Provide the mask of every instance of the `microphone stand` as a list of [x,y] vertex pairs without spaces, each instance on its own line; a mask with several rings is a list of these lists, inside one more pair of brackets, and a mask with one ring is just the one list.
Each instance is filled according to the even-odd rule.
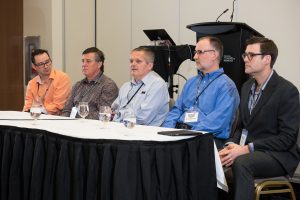
[[227,9],[225,10],[217,17],[216,22],[220,22],[217,20],[230,9]]
[[235,1],[237,0],[233,0],[233,5],[232,12],[230,18],[230,22],[234,21],[233,20],[234,13],[235,9]]

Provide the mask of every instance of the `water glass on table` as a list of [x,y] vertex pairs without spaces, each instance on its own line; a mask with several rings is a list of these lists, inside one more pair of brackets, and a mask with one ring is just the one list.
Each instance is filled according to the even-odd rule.
[[131,129],[134,128],[134,127],[136,123],[136,116],[134,110],[131,108],[126,108],[124,112],[123,122],[124,126]]
[[81,117],[82,119],[86,119],[85,118],[89,113],[89,109],[88,102],[79,102],[78,106],[77,107],[78,113]]
[[40,116],[42,112],[42,106],[39,104],[33,104],[30,109],[30,115],[34,120],[33,125],[37,124],[37,120]]
[[111,116],[112,112],[110,107],[108,106],[100,106],[99,112],[100,128],[107,128],[108,126],[109,121],[111,120]]

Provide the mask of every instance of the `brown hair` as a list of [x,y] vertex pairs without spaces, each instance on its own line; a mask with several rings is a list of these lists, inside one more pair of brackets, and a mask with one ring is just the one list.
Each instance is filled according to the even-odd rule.
[[141,51],[145,53],[148,58],[147,62],[148,61],[150,63],[154,63],[155,57],[155,55],[153,51],[149,48],[144,46],[139,46],[141,47],[138,47],[132,50],[131,52],[137,51]]
[[219,61],[221,62],[223,55],[223,45],[220,39],[216,37],[212,36],[206,36],[199,38],[198,42],[199,41],[202,40],[207,39],[209,40],[210,44],[219,54]]
[[97,48],[95,47],[91,47],[86,49],[85,49],[82,54],[82,55],[90,53],[95,53],[95,61],[98,62],[102,62],[102,64],[101,71],[104,72],[104,63],[105,57],[103,52]]
[[275,43],[271,40],[267,38],[262,37],[258,37],[254,36],[255,37],[252,37],[246,41],[246,45],[256,44],[259,43],[260,45],[260,50],[263,55],[270,55],[271,57],[271,68],[273,68],[273,64],[274,65],[278,55],[278,49]]
[[40,55],[46,53],[50,59],[51,59],[47,50],[43,49],[33,49],[31,53],[31,62],[35,65],[36,65],[35,60],[35,56]]

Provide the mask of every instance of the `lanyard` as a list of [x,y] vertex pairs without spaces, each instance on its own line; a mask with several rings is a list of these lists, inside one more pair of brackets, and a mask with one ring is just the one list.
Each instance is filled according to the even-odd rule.
[[259,89],[259,93],[257,94],[254,90],[253,94],[251,94],[249,102],[249,107],[250,115],[252,111],[256,105],[261,95],[263,90],[261,89]]
[[[224,74],[223,72],[220,74],[210,82],[209,82],[203,90],[199,93],[198,94],[196,97],[194,103],[195,101],[194,105],[198,104],[198,100],[199,98],[203,93],[209,86],[209,85],[215,81],[217,79]],[[201,83],[200,81],[199,85]]]
[[40,84],[41,83],[37,82],[38,86],[37,93],[38,96],[42,101],[43,102],[48,91],[52,83],[52,79],[49,80],[50,83],[49,83],[47,88],[46,89],[45,93],[41,96],[39,96],[39,92]]
[[[141,88],[144,84],[143,82],[141,85],[131,98],[130,98],[124,107],[126,107],[132,100],[136,95]],[[131,88],[128,93],[129,93],[132,88]]]
[[248,106],[250,114],[252,113],[252,111],[256,105],[261,96],[263,91],[270,79],[273,74],[273,69],[272,71],[268,77],[262,85],[257,94],[256,91],[255,93],[257,85],[255,83],[252,87],[251,90],[251,94],[248,104]]

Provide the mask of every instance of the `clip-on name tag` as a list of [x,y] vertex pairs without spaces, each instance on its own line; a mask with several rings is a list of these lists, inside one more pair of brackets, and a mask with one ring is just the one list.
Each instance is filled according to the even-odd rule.
[[72,112],[71,110],[70,118],[75,119],[76,117],[76,115],[78,111],[76,107],[72,107]]
[[240,146],[244,146],[245,145],[248,133],[248,130],[244,129],[242,129],[242,135],[241,133],[240,144],[239,142]]
[[198,117],[199,113],[192,109],[192,110],[187,111],[185,112],[184,123],[191,122],[196,122],[198,121]]

